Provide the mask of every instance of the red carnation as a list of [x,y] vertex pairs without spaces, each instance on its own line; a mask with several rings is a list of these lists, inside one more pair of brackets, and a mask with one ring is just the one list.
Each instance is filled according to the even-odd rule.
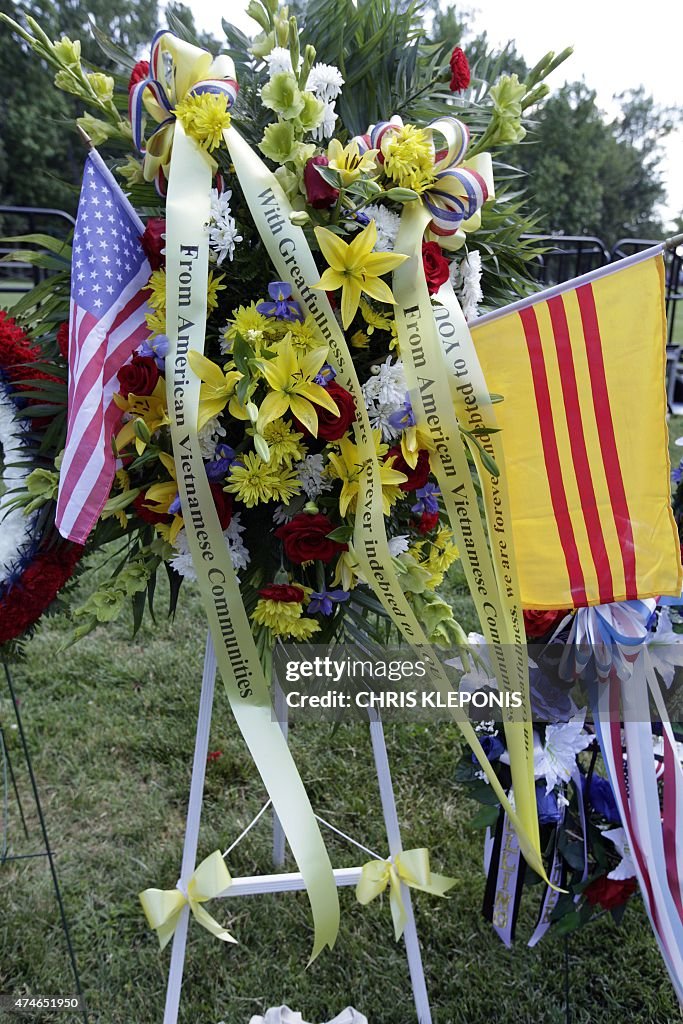
[[310,561],[317,560],[328,563],[341,551],[347,550],[347,545],[330,539],[327,535],[334,531],[335,526],[325,514],[310,515],[302,513],[297,515],[289,522],[279,527],[275,532],[275,536],[282,540],[286,556],[293,562],[299,564]]
[[455,92],[459,92],[467,88],[470,83],[471,75],[469,63],[465,54],[461,48],[457,46],[453,49],[449,62],[451,71],[450,91]]
[[224,491],[219,483],[211,482],[210,487],[213,497],[220,524],[222,530],[226,530],[230,524],[232,518],[233,504],[232,496],[228,494]]
[[418,531],[422,534],[426,534],[430,532],[438,525],[439,519],[439,512],[423,512],[417,524]]
[[76,565],[84,550],[83,546],[69,543],[58,543],[46,550],[39,552],[19,578],[0,600],[0,644],[6,643],[22,635],[36,623],[72,575]]
[[298,587],[285,584],[271,584],[258,591],[260,597],[264,599],[278,602],[295,603],[302,603],[305,595],[304,590]]
[[327,156],[319,155],[311,158],[307,161],[304,171],[304,185],[308,202],[314,209],[328,209],[338,200],[339,191],[327,182],[315,168],[319,166],[327,166],[329,162]]
[[600,905],[606,910],[611,910],[625,903],[636,890],[636,882],[635,878],[620,880],[609,879],[607,875],[602,875],[591,883],[584,891],[586,898],[591,905]]
[[552,631],[568,613],[568,610],[531,610],[525,609],[523,612],[524,623],[527,639],[537,639],[543,637]]
[[[323,407],[317,407],[318,421],[318,438],[328,442],[337,440],[343,436],[355,419],[356,413],[356,407],[354,397],[335,381],[331,381],[324,389],[337,405],[338,416]],[[311,437],[311,433],[300,421],[295,418],[297,428],[306,436]]]
[[129,94],[137,84],[147,78],[149,74],[149,62],[145,60],[140,60],[135,65],[131,73],[128,85]]
[[[12,317],[7,314],[5,310],[0,310],[0,367],[5,378],[15,384],[15,390],[19,392],[32,388],[32,382],[36,380],[48,380],[61,384],[65,384],[62,379],[29,365],[41,359],[41,348],[33,344],[28,336]],[[40,399],[28,399],[29,404],[40,404]],[[66,404],[66,387],[63,399]]]
[[146,505],[147,499],[145,493],[141,493],[132,501],[132,506],[139,518],[145,522],[154,525],[161,523],[168,523],[170,516],[166,513],[161,513],[154,510]]
[[165,245],[166,220],[162,217],[152,217],[148,219],[143,235],[140,238],[143,249],[148,259],[152,270],[156,270],[165,266],[165,256],[162,251]]
[[432,294],[436,293],[443,284],[448,280],[450,267],[449,263],[443,256],[440,247],[437,242],[428,242],[422,244],[422,254],[424,271],[429,293]]
[[419,450],[417,464],[414,469],[409,466],[404,458],[400,446],[389,448],[386,458],[395,457],[392,465],[393,469],[406,475],[408,479],[399,485],[400,489],[406,492],[417,490],[425,485],[430,475],[429,453],[423,449]]
[[153,357],[134,355],[129,363],[125,365],[119,370],[117,375],[119,382],[121,395],[127,399],[130,394],[141,396],[151,395],[159,379],[159,371]]
[[57,330],[56,339],[60,352],[64,359],[68,362],[69,334],[69,322],[63,322]]

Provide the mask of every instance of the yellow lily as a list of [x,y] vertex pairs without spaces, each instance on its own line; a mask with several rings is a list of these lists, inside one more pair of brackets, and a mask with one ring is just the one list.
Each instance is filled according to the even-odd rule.
[[417,425],[406,427],[402,433],[400,445],[403,458],[411,469],[415,468],[419,458],[420,450],[426,450],[430,452],[434,450],[434,444],[430,434],[419,427]]
[[338,139],[332,139],[328,146],[327,154],[329,167],[338,172],[340,176],[342,186],[345,187],[352,183],[363,174],[371,174],[377,171],[376,158],[378,150],[372,149],[360,154],[357,142],[352,141],[345,148]]
[[[148,488],[145,494],[145,507],[159,514],[169,514],[169,508],[175,500],[178,494],[178,490],[175,463],[173,457],[163,452],[159,454],[159,458],[171,477],[169,481],[157,483]],[[172,545],[184,524],[182,516],[176,512],[168,530],[168,540]]]
[[332,292],[342,287],[342,320],[345,328],[349,326],[358,308],[363,292],[382,302],[396,304],[390,288],[380,277],[403,263],[407,257],[397,253],[373,252],[377,237],[375,221],[371,220],[369,224],[348,244],[330,230],[319,227],[315,229],[315,235],[329,267],[314,288]]
[[115,442],[118,451],[123,451],[134,439],[138,456],[143,453],[149,440],[144,440],[136,431],[136,423],[143,423],[150,437],[162,426],[170,424],[167,410],[165,385],[164,380],[160,377],[151,395],[145,396],[137,396],[131,393],[125,399],[119,392],[113,395],[114,402],[122,411],[131,414],[132,418],[127,421],[117,435]]
[[295,349],[287,335],[278,348],[276,358],[257,362],[271,390],[260,406],[256,430],[261,434],[268,423],[283,416],[288,409],[316,437],[318,429],[318,418],[315,405],[321,406],[335,415],[339,415],[338,406],[323,387],[313,381],[328,356],[328,346],[322,346],[306,353]]
[[238,400],[235,392],[242,373],[236,370],[223,371],[218,365],[196,351],[189,351],[188,358],[191,369],[202,381],[199,402],[198,431],[228,405],[230,414],[240,420],[250,419],[246,409]]
[[[339,500],[341,516],[345,516],[347,510],[354,512],[356,507],[363,464],[357,445],[347,437],[343,437],[337,443],[339,447],[339,454],[332,452],[329,457],[328,473],[332,477],[342,481],[342,489]],[[380,478],[382,489],[383,511],[385,516],[389,515],[391,507],[402,494],[399,485],[408,479],[405,474],[393,469],[395,455],[384,462],[380,461]],[[388,445],[381,441],[381,430],[373,430],[373,437],[377,454],[380,459],[388,452]]]

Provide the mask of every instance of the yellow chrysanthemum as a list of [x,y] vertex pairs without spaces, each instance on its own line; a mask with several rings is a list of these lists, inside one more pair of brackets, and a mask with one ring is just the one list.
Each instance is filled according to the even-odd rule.
[[164,310],[158,311],[155,310],[147,313],[145,317],[147,325],[151,332],[151,336],[154,337],[166,334],[166,316]]
[[375,330],[380,330],[390,332],[395,322],[395,317],[384,315],[375,310],[366,300],[361,298],[359,306],[361,314],[367,325],[367,334],[371,336]]
[[223,131],[230,127],[231,119],[228,109],[228,97],[224,94],[202,93],[200,94],[188,94],[175,108],[176,118],[181,121],[186,132],[203,148],[211,152],[221,144]]
[[302,350],[311,350],[320,346],[322,342],[321,334],[312,316],[307,315],[303,322],[294,321],[287,324],[287,330],[290,335],[290,339],[295,348]]
[[[355,512],[363,464],[357,445],[346,436],[338,441],[339,453],[332,452],[329,457],[328,473],[331,478],[342,480],[342,488],[339,501],[341,516],[346,515],[347,511]],[[399,485],[407,480],[407,475],[393,469],[395,457],[382,461],[388,450],[388,445],[381,441],[381,430],[374,430],[373,435],[376,451],[380,461],[380,475],[384,515],[389,515],[391,507],[402,494]]]
[[239,336],[252,345],[262,341],[268,328],[268,319],[256,309],[256,303],[252,302],[249,306],[241,306],[234,312],[232,320],[227,323],[224,333],[224,337],[227,342],[234,342]]
[[225,275],[221,274],[214,275],[213,271],[210,270],[207,285],[207,310],[209,314],[218,306],[218,291],[225,289],[226,285],[222,283]]
[[381,146],[384,157],[384,173],[395,185],[422,193],[436,180],[434,169],[434,148],[431,135],[427,130],[408,124],[395,131],[387,132],[383,138]]
[[271,459],[275,465],[284,464],[291,467],[292,463],[303,459],[307,450],[305,446],[301,444],[304,435],[294,430],[291,424],[282,419],[272,421],[264,428],[263,435],[270,451]]
[[321,628],[315,620],[301,616],[304,608],[300,602],[280,602],[267,599],[259,599],[251,617],[255,623],[265,626],[276,636],[303,641],[308,639]]
[[295,472],[292,468],[286,465],[274,465],[272,461],[267,463],[256,453],[246,453],[240,457],[241,464],[234,463],[224,490],[233,494],[249,508],[261,503],[276,501],[287,503],[300,491],[300,484]]
[[158,269],[152,272],[148,282],[143,289],[150,292],[150,296],[147,300],[148,305],[157,311],[165,311],[166,307],[166,271],[163,269]]
[[289,633],[289,638],[302,642],[309,640],[314,634],[320,630],[320,626],[317,621],[306,617],[303,617],[291,623]]
[[361,350],[369,348],[370,341],[368,334],[358,329],[351,337],[351,346],[356,349]]

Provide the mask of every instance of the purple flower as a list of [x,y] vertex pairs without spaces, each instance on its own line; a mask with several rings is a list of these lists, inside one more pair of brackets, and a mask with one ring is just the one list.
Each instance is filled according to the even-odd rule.
[[334,603],[341,603],[349,599],[350,593],[340,589],[328,591],[324,588],[319,592],[315,592],[310,595],[311,599],[307,609],[308,612],[313,614],[318,613],[327,616],[332,614],[334,607]]
[[291,321],[304,321],[304,316],[300,306],[296,301],[291,299],[291,287],[288,283],[276,281],[271,283],[268,288],[269,295],[273,301],[263,301],[257,304],[256,308],[258,312],[266,316]]
[[419,500],[411,507],[411,511],[422,514],[423,513],[433,514],[439,511],[437,497],[440,493],[439,487],[429,481],[425,486],[416,490],[415,497]]
[[336,378],[336,372],[329,363],[324,363],[319,372],[314,378],[314,382],[324,387]]
[[154,358],[158,369],[163,372],[165,368],[165,361],[169,347],[169,338],[164,335],[160,335],[142,344],[138,350],[138,355]]
[[608,821],[614,824],[621,825],[621,820],[610,782],[603,777],[592,774],[588,788],[588,799],[593,808]]
[[209,480],[220,480],[226,476],[235,458],[235,452],[229,445],[222,443],[217,445],[213,459],[205,464],[206,473]]
[[673,469],[671,475],[672,483],[679,484],[683,476],[683,458],[677,467]]
[[363,228],[369,224],[371,217],[362,211],[345,211],[344,215],[344,219],[348,221],[355,222]]
[[562,821],[563,813],[558,803],[557,796],[553,791],[546,793],[544,784],[536,784],[536,798],[538,813],[538,819],[540,824],[558,824]]
[[410,427],[415,426],[416,422],[411,403],[407,396],[403,408],[396,411],[388,417],[389,424],[397,430],[404,430]]
[[181,512],[181,502],[180,497],[178,492],[174,499],[169,506],[168,513],[172,515],[179,515]]
[[[497,735],[485,734],[479,737],[482,748],[489,761],[497,760],[504,751],[505,747],[503,743]],[[475,753],[471,755],[473,763],[480,764]]]

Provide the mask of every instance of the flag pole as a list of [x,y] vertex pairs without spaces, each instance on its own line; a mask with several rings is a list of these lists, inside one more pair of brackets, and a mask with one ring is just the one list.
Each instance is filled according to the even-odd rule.
[[683,244],[683,233],[679,233],[669,238],[664,241],[664,245],[665,249],[670,250],[675,249],[678,245]]
[[77,131],[79,135],[81,140],[88,150],[92,150],[94,148],[93,143],[91,139],[87,133],[81,126],[82,125],[77,124]]

